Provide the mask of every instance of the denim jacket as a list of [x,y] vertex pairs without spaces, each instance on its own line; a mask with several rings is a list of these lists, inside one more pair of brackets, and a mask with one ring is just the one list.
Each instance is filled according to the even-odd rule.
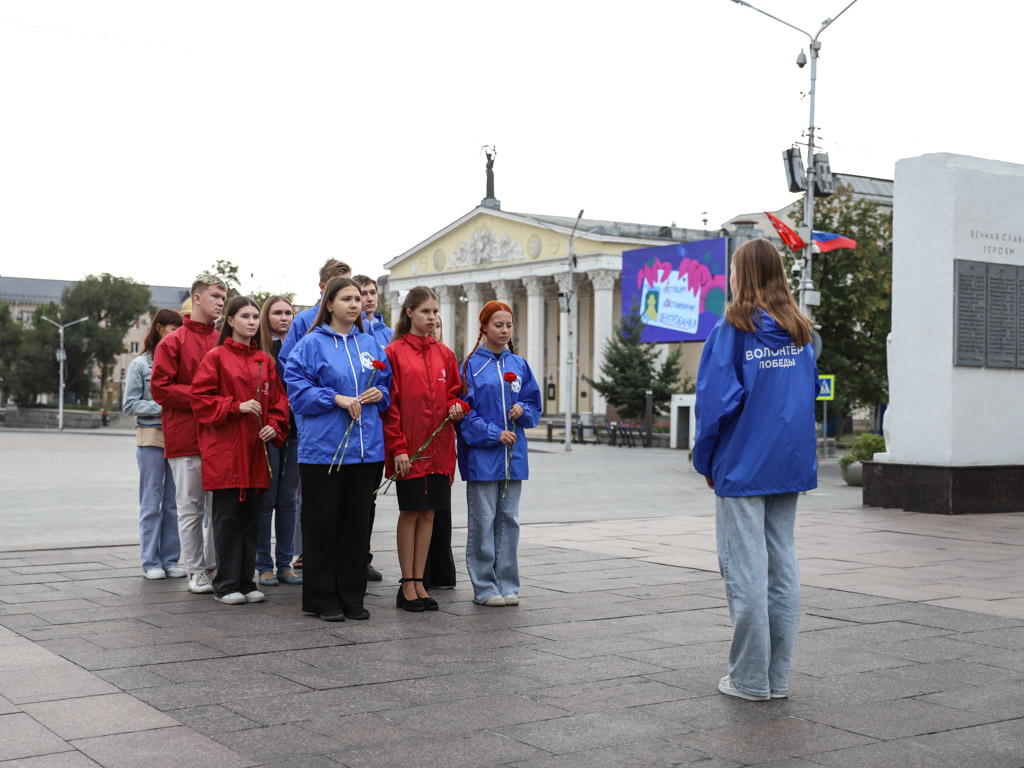
[[137,415],[137,426],[161,428],[161,407],[152,397],[150,391],[150,382],[152,366],[152,357],[150,353],[146,353],[134,359],[129,365],[125,379],[122,408],[124,413]]

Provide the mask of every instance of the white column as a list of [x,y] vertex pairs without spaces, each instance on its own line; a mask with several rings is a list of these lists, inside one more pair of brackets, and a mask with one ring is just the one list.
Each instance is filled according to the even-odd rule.
[[444,343],[451,347],[455,344],[456,322],[456,317],[455,313],[458,302],[458,295],[456,289],[451,286],[437,286],[433,288],[438,297],[439,303],[439,317],[441,324],[441,332]]
[[523,281],[527,294],[527,333],[525,353],[525,357],[542,389],[542,397],[546,370],[544,356],[545,312],[545,285],[542,278],[535,276],[523,277]]
[[[605,359],[605,346],[612,334],[614,325],[613,308],[614,285],[617,275],[616,271],[603,269],[586,273],[591,281],[594,293],[593,312],[593,328],[594,350],[592,379],[599,381],[602,377],[601,369]],[[591,387],[593,399],[592,403],[595,417],[604,418],[607,408],[607,402],[603,396]]]
[[[576,392],[575,381],[570,381],[568,359],[571,351],[567,349],[568,339],[568,327],[567,314],[564,310],[559,312],[559,349],[558,353],[559,371],[559,409],[561,414],[567,410],[567,402],[571,407],[572,412],[576,412]],[[574,344],[578,339],[578,309],[579,277],[574,277],[573,294],[570,303],[570,314],[574,332]],[[561,273],[553,276],[561,292],[566,292],[569,288],[569,273]],[[574,362],[578,355],[574,348],[571,353]],[[570,396],[570,386],[572,391],[572,400],[567,400]]]
[[495,280],[490,283],[496,292],[496,300],[512,307],[513,301],[515,281],[509,280]]
[[399,300],[399,293],[396,291],[388,291],[386,298],[390,319],[389,323],[391,328],[394,329],[399,319],[401,311],[401,304]]
[[476,343],[479,330],[479,314],[482,308],[483,300],[483,285],[470,283],[463,286],[467,297],[467,313],[464,357],[468,357]]

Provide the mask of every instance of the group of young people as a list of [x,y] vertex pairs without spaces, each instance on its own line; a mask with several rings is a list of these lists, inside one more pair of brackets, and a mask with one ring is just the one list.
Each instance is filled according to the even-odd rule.
[[398,500],[397,545],[401,575],[395,606],[418,613],[439,608],[429,589],[455,586],[455,565],[451,547],[451,489],[457,461],[466,484],[470,528],[466,560],[477,604],[518,605],[518,509],[522,481],[528,478],[525,430],[539,423],[540,390],[525,360],[513,353],[513,309],[502,302],[490,302],[482,309],[476,347],[461,366],[439,335],[438,297],[424,285],[410,290],[397,312],[393,331],[376,312],[377,283],[332,258],[320,271],[321,303],[296,315],[288,299],[273,295],[260,307],[250,296],[227,297],[226,285],[216,276],[200,275],[193,285],[191,314],[162,309],[154,315],[142,355],[130,364],[123,410],[137,415],[137,460],[140,472],[140,534],[142,565],[146,578],[188,577],[188,590],[230,605],[264,601],[264,586],[302,584],[302,610],[328,622],[369,618],[364,602],[368,581],[382,578],[372,564],[371,540],[377,494],[393,482]]
[[[321,273],[322,302],[291,320],[291,305],[274,296],[261,309],[247,296],[230,300],[219,333],[215,326],[226,299],[223,283],[202,275],[193,287],[191,316],[162,309],[154,316],[143,354],[129,368],[124,410],[138,414],[142,562],[147,578],[188,575],[192,592],[211,592],[226,604],[264,600],[253,579],[258,562],[263,586],[276,576],[270,556],[270,516],[277,510],[277,579],[295,579],[290,549],[297,488],[302,494],[303,610],[328,621],[368,618],[362,599],[373,570],[369,549],[375,499],[385,473],[395,484],[399,505],[397,540],[401,576],[396,605],[413,612],[437,610],[429,587],[455,585],[450,542],[450,490],[457,462],[467,488],[468,522],[466,561],[477,604],[518,605],[518,510],[522,482],[528,475],[525,429],[537,425],[541,411],[540,391],[526,361],[513,352],[513,310],[503,302],[488,302],[481,311],[476,346],[460,366],[438,335],[438,298],[428,287],[416,287],[405,296],[392,334],[376,313],[376,285],[368,278],[349,278],[346,265],[329,261]],[[814,401],[818,383],[809,322],[793,301],[780,256],[770,241],[759,239],[743,244],[732,256],[729,281],[732,299],[705,343],[697,378],[696,426],[693,465],[716,495],[717,549],[734,631],[726,675],[717,683],[721,693],[755,702],[786,698],[801,598],[794,530],[798,493],[817,487]],[[204,538],[204,510],[211,523]]]

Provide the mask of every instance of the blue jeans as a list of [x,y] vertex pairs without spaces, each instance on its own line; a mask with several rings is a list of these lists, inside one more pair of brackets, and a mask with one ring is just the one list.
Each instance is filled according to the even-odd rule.
[[716,532],[720,571],[725,581],[728,604],[734,631],[729,658],[729,674],[735,687],[754,695],[787,692],[791,659],[798,628],[800,604],[799,569],[795,545],[794,528],[798,493],[767,496],[739,497],[716,497]]
[[140,474],[139,488],[140,508],[140,542],[142,566],[144,571],[177,565],[180,554],[177,513],[175,498],[175,486],[169,464],[164,457],[163,448],[149,446],[138,446],[135,451]]
[[504,499],[500,498],[506,482],[502,481],[471,481],[466,483],[467,492],[468,522],[466,556],[467,567],[474,589],[474,602],[481,603],[494,596],[518,595],[520,584],[517,553],[520,531],[518,512],[522,481],[510,481]]
[[299,477],[299,469],[297,457],[297,437],[291,434],[281,450],[269,442],[267,446],[272,473],[270,488],[264,493],[259,529],[259,540],[256,558],[256,569],[260,572],[274,572],[274,561],[271,557],[271,527],[276,513],[275,532],[277,573],[291,568],[295,530]]

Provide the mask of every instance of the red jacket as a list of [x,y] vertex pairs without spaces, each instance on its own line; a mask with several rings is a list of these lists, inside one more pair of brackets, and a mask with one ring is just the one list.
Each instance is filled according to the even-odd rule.
[[190,387],[200,363],[208,351],[216,345],[218,334],[213,324],[193,322],[187,313],[182,326],[160,341],[156,348],[151,375],[151,394],[154,400],[162,406],[161,418],[164,437],[166,458],[200,455],[196,423],[190,398]]
[[[198,421],[198,437],[204,490],[247,488],[267,489],[270,485],[270,469],[263,442],[258,436],[261,421],[275,429],[274,445],[281,447],[288,433],[288,405],[284,389],[270,356],[253,344],[247,348],[228,337],[223,344],[209,352],[200,365],[191,387],[192,408]],[[240,413],[240,403],[255,399],[262,405],[262,416]]]
[[[449,348],[431,336],[421,337],[407,333],[384,349],[392,367],[391,406],[384,414],[384,433],[387,477],[394,474],[394,456],[404,453],[411,457],[448,415],[449,408],[457,402],[461,381],[455,356]],[[423,477],[429,474],[445,474],[454,477],[456,458],[456,442],[454,428],[450,420],[412,465],[406,479]]]

